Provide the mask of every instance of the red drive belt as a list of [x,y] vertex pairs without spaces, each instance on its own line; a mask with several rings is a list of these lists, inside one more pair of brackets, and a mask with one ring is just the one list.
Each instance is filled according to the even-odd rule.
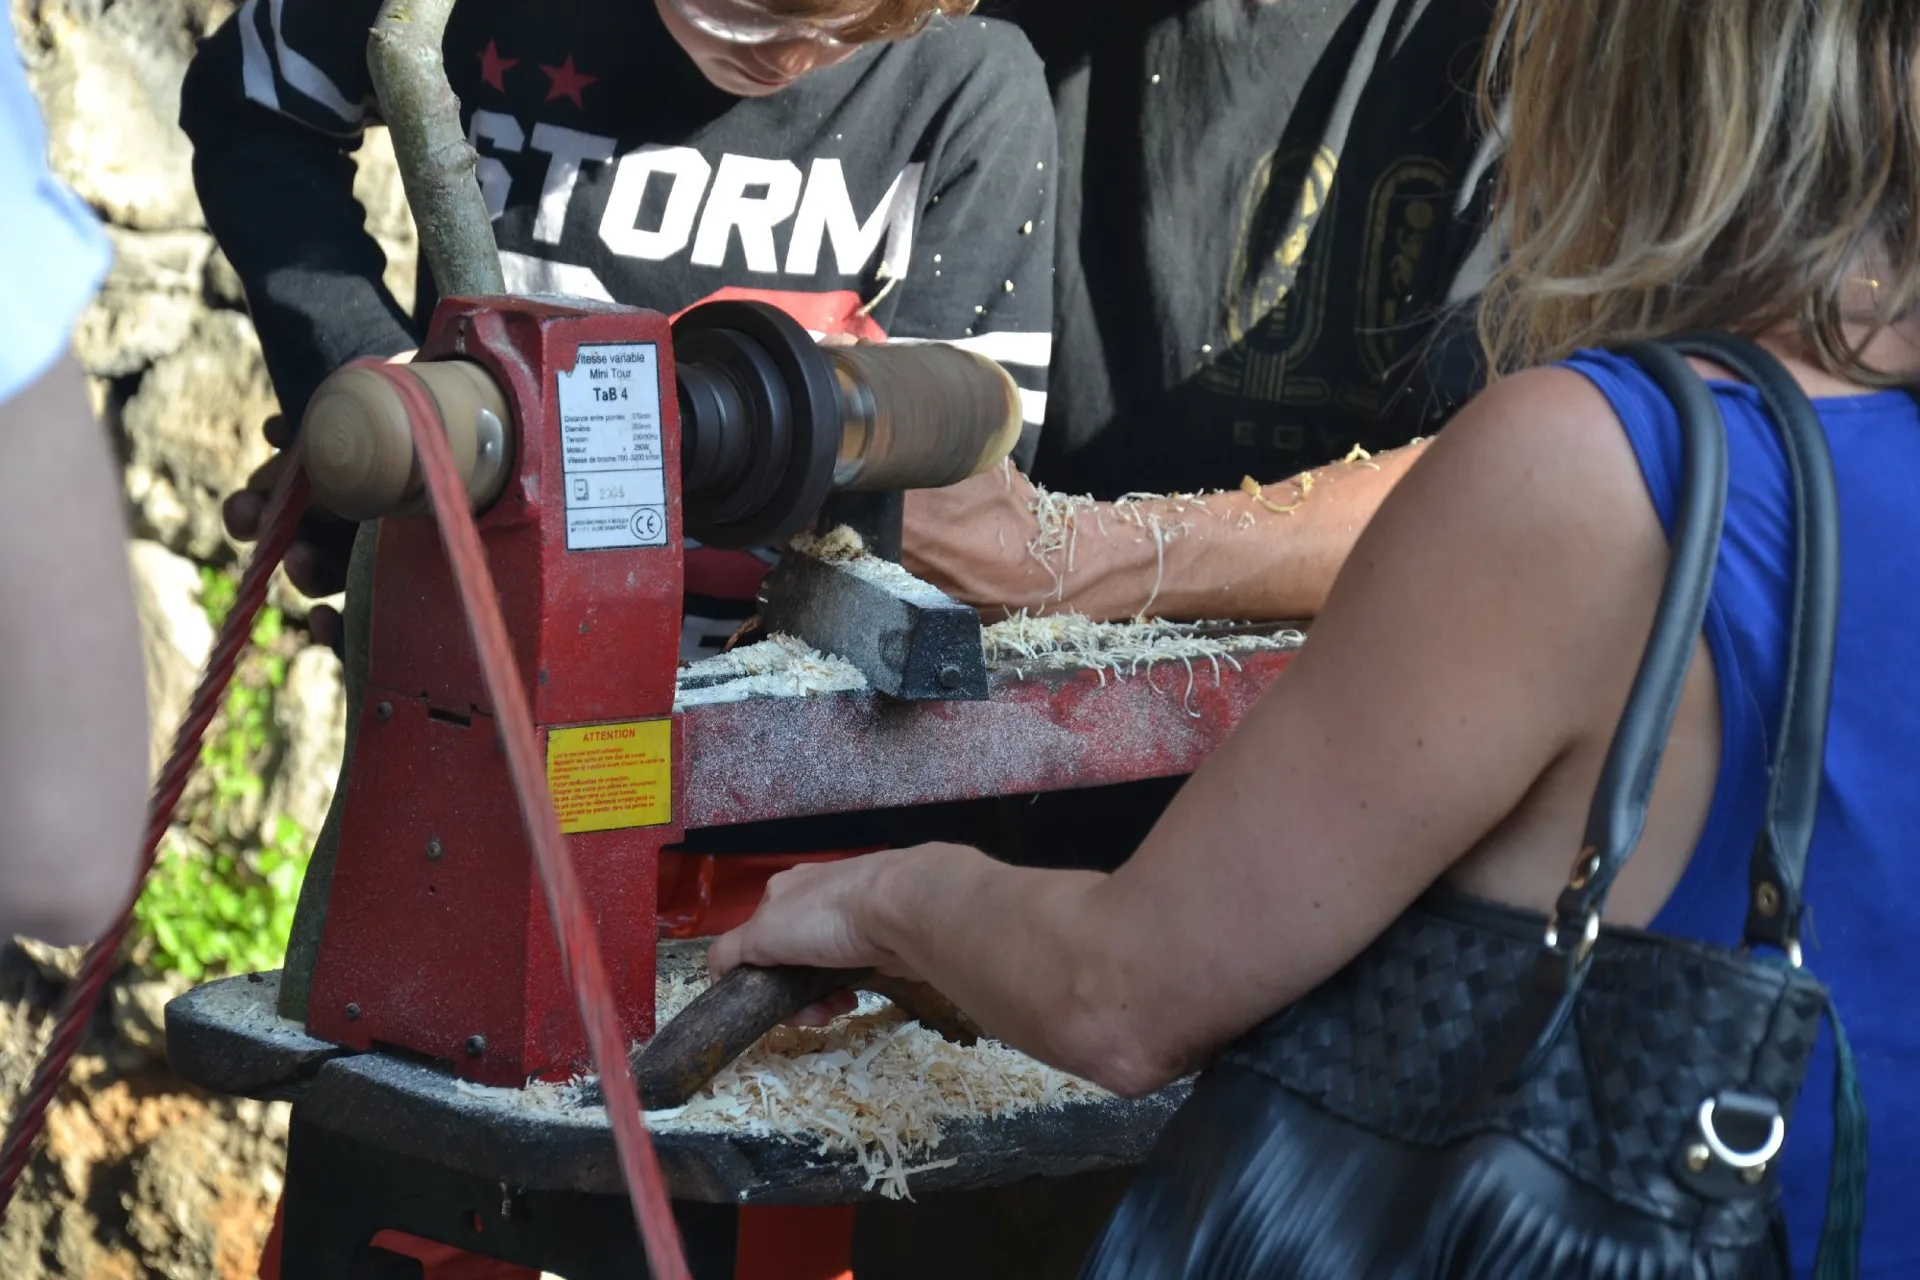
[[[499,730],[556,939],[563,973],[576,1001],[595,1069],[599,1074],[623,1177],[652,1275],[661,1280],[691,1280],[628,1064],[628,1047],[614,1004],[595,930],[545,782],[539,742],[474,519],[431,398],[414,380],[380,361],[363,364],[387,379],[406,409],[423,476],[477,650],[483,681],[498,715]],[[144,881],[200,753],[202,739],[222,701],[274,571],[292,541],[310,496],[304,472],[295,461],[284,473],[269,502],[261,538],[217,638],[210,662],[153,793],[141,868]],[[57,1091],[112,974],[131,919],[132,898],[115,923],[89,951],[79,975],[62,996],[54,1033],[0,1146],[0,1214],[5,1212]]]
[[599,1074],[622,1172],[652,1275],[660,1280],[690,1280],[677,1229],[628,1065],[628,1044],[613,1001],[596,933],[546,783],[540,746],[475,523],[433,400],[419,383],[391,364],[366,362],[396,390],[409,418],[422,473],[477,649],[484,684],[498,714],[500,734],[556,938],[563,975],[574,994],[595,1069]]

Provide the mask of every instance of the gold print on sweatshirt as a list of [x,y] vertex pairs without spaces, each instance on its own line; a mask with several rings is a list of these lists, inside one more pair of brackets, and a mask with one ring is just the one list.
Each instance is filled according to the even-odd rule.
[[1441,161],[1425,157],[1405,157],[1384,171],[1369,197],[1367,234],[1356,300],[1360,350],[1364,366],[1379,386],[1390,383],[1420,330],[1414,323],[1426,294],[1420,287],[1422,262],[1453,197],[1451,172]]
[[[1324,147],[1318,149],[1299,176],[1289,173],[1297,161],[1275,164],[1274,153],[1268,152],[1256,164],[1243,197],[1235,249],[1228,276],[1230,290],[1226,329],[1228,343],[1239,344],[1286,302],[1310,242],[1312,229],[1328,203],[1338,163],[1338,155]],[[1255,263],[1256,241],[1265,217],[1276,167],[1284,179],[1300,183],[1279,240],[1265,262]]]
[[[1303,267],[1317,220],[1328,211],[1338,157],[1323,147],[1312,156],[1276,164],[1271,152],[1256,164],[1243,197],[1235,252],[1230,267],[1226,324],[1227,350],[1199,369],[1198,382],[1214,394],[1261,403],[1324,403],[1329,392],[1323,380],[1292,376],[1292,366],[1310,351],[1319,337],[1327,284],[1322,272],[1309,274],[1309,295],[1295,299],[1292,289]],[[1282,184],[1296,181],[1298,189],[1277,244],[1263,261],[1256,257],[1259,232],[1277,170]]]

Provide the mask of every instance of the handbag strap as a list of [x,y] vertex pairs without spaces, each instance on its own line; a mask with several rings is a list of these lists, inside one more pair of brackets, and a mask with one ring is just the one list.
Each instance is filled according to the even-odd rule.
[[[1557,1004],[1529,1057],[1529,1067],[1558,1035],[1589,964],[1608,894],[1644,831],[1649,802],[1709,602],[1721,538],[1727,494],[1728,458],[1724,429],[1710,390],[1677,352],[1660,344],[1640,343],[1618,349],[1641,367],[1678,410],[1683,464],[1668,567],[1651,633],[1600,774],[1580,851],[1568,883],[1548,920],[1540,976]],[[1566,923],[1578,922],[1576,931],[1568,937]]]
[[[1750,859],[1748,908],[1743,932],[1744,946],[1766,945],[1779,949],[1796,969],[1801,966],[1804,876],[1821,792],[1836,646],[1841,571],[1837,487],[1828,443],[1812,403],[1779,362],[1751,341],[1723,334],[1685,334],[1668,345],[1732,369],[1760,392],[1787,459],[1795,507],[1795,580],[1780,735],[1773,759],[1764,821]],[[1834,1040],[1836,1066],[1832,1100],[1834,1136],[1825,1219],[1814,1262],[1814,1280],[1851,1280],[1859,1275],[1864,1222],[1867,1161],[1867,1114],[1851,1046],[1830,994],[1826,1009]]]
[[1643,369],[1679,411],[1683,469],[1669,565],[1653,629],[1601,773],[1579,857],[1549,920],[1538,978],[1553,1004],[1515,1078],[1537,1065],[1565,1025],[1591,959],[1609,892],[1643,833],[1648,805],[1709,600],[1724,519],[1728,463],[1724,426],[1711,392],[1682,356],[1695,354],[1730,368],[1757,388],[1783,445],[1795,501],[1796,561],[1785,697],[1763,828],[1752,856],[1744,944],[1776,946],[1798,968],[1803,881],[1822,779],[1838,612],[1839,576],[1838,504],[1830,454],[1814,406],[1782,366],[1755,343],[1725,334],[1689,334],[1658,343],[1636,343],[1617,349]]
[[1795,583],[1780,735],[1773,760],[1765,819],[1750,860],[1750,893],[1743,938],[1748,946],[1769,945],[1799,964],[1804,879],[1822,785],[1836,645],[1841,575],[1837,487],[1827,440],[1811,401],[1779,362],[1752,341],[1723,334],[1688,334],[1671,344],[1688,354],[1710,359],[1736,372],[1758,390],[1779,435],[1788,464],[1796,511]]

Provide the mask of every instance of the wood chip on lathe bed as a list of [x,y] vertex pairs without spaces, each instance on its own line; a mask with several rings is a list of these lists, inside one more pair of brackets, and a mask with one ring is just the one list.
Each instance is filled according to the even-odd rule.
[[[649,1124],[659,1129],[728,1130],[789,1136],[817,1142],[819,1154],[852,1154],[868,1172],[867,1188],[892,1199],[908,1197],[912,1175],[950,1163],[937,1155],[942,1131],[948,1124],[1108,1097],[1098,1086],[1046,1066],[995,1040],[962,1048],[909,1020],[892,1004],[876,996],[862,995],[859,1009],[822,1028],[779,1027],[721,1073],[683,1108],[649,1114]],[[663,1025],[707,985],[704,977],[663,976],[657,994],[658,1019]]]

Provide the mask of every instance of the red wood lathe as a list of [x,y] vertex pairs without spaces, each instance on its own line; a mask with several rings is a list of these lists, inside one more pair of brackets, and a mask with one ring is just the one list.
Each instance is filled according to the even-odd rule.
[[[395,1228],[580,1279],[637,1274],[632,1222],[601,1206],[619,1186],[603,1114],[588,1104],[561,1116],[516,1103],[524,1085],[578,1075],[588,1059],[450,564],[427,509],[400,377],[425,390],[459,467],[545,753],[546,775],[595,925],[626,1037],[638,1047],[653,1041],[661,920],[686,916],[687,903],[660,896],[661,853],[698,829],[1093,786],[1187,773],[1222,738],[1291,655],[1278,643],[1157,681],[1085,666],[989,663],[977,615],[879,556],[789,551],[763,588],[761,625],[831,656],[836,678],[822,685],[733,656],[687,669],[679,661],[685,537],[716,548],[774,545],[851,520],[884,549],[890,494],[953,483],[1000,464],[1019,435],[1014,384],[991,361],[939,344],[821,349],[783,313],[753,303],[711,303],[670,322],[650,311],[542,300],[453,298],[440,305],[418,359],[405,369],[343,369],[312,399],[300,437],[316,503],[352,520],[379,520],[366,613],[365,672],[330,860],[318,852],[300,929],[319,940],[303,991],[255,976],[201,987],[169,1010],[169,1044],[177,1072],[220,1092],[297,1099],[287,1201],[286,1280],[347,1274],[375,1229]],[[1135,1160],[1173,1104],[1167,1097],[1052,1114],[1020,1131],[985,1123],[941,1146],[956,1162],[923,1186],[934,1191]],[[860,1175],[791,1140],[660,1134],[654,1139],[676,1199],[714,1203],[845,1203],[863,1194]],[[696,1086],[787,1009],[775,998],[718,1033],[682,1033],[704,1060],[638,1066],[652,1104]]]

